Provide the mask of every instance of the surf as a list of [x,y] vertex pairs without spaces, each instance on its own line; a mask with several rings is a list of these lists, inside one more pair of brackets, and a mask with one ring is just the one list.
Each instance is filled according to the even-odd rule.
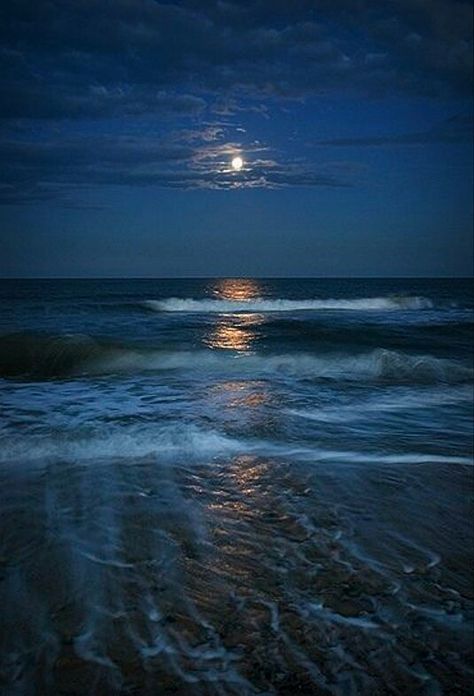
[[376,381],[425,383],[438,382],[454,383],[468,381],[473,377],[473,368],[458,361],[423,354],[419,355],[381,348],[355,354],[339,352],[323,352],[319,354],[304,352],[281,353],[277,354],[206,349],[184,350],[157,349],[150,347],[129,346],[115,342],[102,341],[87,335],[68,335],[39,336],[32,334],[16,334],[0,338],[0,375],[4,377],[67,378],[113,374],[128,374],[178,370],[195,372],[197,368],[202,371],[221,374],[240,372],[249,375],[286,375],[305,378],[347,381]]
[[173,297],[160,300],[151,299],[143,301],[142,306],[147,309],[157,312],[223,313],[236,312],[286,312],[320,310],[376,311],[416,310],[433,308],[434,304],[430,299],[423,297],[386,296],[388,297],[371,297],[351,299],[318,299],[298,300],[281,298],[272,299],[228,300],[181,298]]

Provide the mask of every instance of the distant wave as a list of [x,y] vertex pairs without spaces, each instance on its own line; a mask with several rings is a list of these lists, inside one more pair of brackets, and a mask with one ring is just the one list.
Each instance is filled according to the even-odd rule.
[[422,297],[403,297],[390,296],[386,297],[361,298],[349,300],[339,299],[319,299],[301,300],[279,299],[254,299],[245,301],[183,298],[169,298],[162,300],[146,300],[141,304],[147,309],[158,312],[188,312],[211,313],[242,312],[281,312],[307,310],[350,310],[355,311],[378,310],[415,310],[432,308],[433,304],[430,299]]
[[349,381],[368,381],[379,380],[397,383],[433,383],[440,382],[453,383],[467,381],[473,378],[473,369],[461,363],[428,355],[417,355],[379,348],[355,355],[333,352],[317,355],[309,353],[261,354],[252,353],[238,354],[233,352],[209,350],[180,351],[134,348],[98,341],[87,335],[39,336],[32,334],[15,334],[0,338],[0,375],[5,377],[24,376],[43,378],[122,373],[135,373],[166,370],[199,370],[228,373],[234,371],[247,374],[291,375],[304,378]]

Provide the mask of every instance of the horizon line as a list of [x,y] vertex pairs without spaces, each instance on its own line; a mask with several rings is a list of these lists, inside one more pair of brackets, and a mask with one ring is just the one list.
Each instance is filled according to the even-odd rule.
[[224,275],[154,276],[62,276],[8,276],[0,277],[0,281],[47,280],[204,280],[227,279],[248,279],[271,280],[355,280],[411,279],[414,280],[420,279],[441,280],[474,280],[474,274],[468,275],[385,275],[381,276],[371,275],[333,275],[319,276],[305,275],[299,276],[293,275],[289,276],[283,275],[246,275]]

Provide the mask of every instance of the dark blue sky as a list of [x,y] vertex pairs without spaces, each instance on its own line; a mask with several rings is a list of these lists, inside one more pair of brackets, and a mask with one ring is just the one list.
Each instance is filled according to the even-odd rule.
[[[1,155],[0,206],[0,273],[4,276],[212,276],[231,275],[290,276],[469,275],[472,271],[472,3],[461,0],[231,0],[158,2],[147,0],[13,0],[0,6]],[[245,160],[241,171],[233,171],[229,162],[238,154]]]

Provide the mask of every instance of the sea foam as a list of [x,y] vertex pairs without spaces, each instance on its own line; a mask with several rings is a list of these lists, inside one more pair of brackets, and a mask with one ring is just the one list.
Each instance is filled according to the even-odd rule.
[[84,461],[102,459],[121,459],[125,454],[127,458],[162,457],[179,454],[211,457],[225,454],[229,455],[242,449],[243,445],[238,440],[213,430],[205,430],[191,424],[175,424],[167,427],[159,426],[142,428],[131,426],[127,428],[108,427],[103,425],[95,428],[95,432],[82,432],[80,428],[75,432],[33,435],[27,438],[10,438],[0,450],[0,462],[6,462],[22,460],[41,462],[51,460],[70,459],[76,461]]
[[388,296],[384,297],[361,298],[348,300],[340,299],[315,299],[305,300],[273,299],[228,300],[181,298],[169,298],[161,300],[145,300],[142,305],[149,310],[161,312],[227,313],[232,312],[281,312],[309,310],[324,310],[381,311],[429,309],[433,307],[433,303],[430,299],[422,297],[406,297]]
[[166,426],[156,426],[138,427],[134,425],[119,428],[102,425],[92,433],[88,430],[87,435],[79,429],[75,432],[62,433],[58,432],[45,435],[31,435],[27,437],[8,438],[0,449],[0,463],[37,462],[41,469],[52,461],[93,462],[95,466],[101,460],[139,459],[146,458],[165,460],[171,457],[173,461],[184,456],[187,464],[197,459],[206,461],[222,457],[231,457],[244,453],[256,456],[282,457],[319,463],[330,462],[338,463],[419,464],[423,463],[473,465],[470,457],[414,452],[389,454],[372,451],[367,452],[331,449],[296,444],[291,442],[278,442],[256,438],[233,437],[223,432],[202,428],[192,424],[174,424]]

